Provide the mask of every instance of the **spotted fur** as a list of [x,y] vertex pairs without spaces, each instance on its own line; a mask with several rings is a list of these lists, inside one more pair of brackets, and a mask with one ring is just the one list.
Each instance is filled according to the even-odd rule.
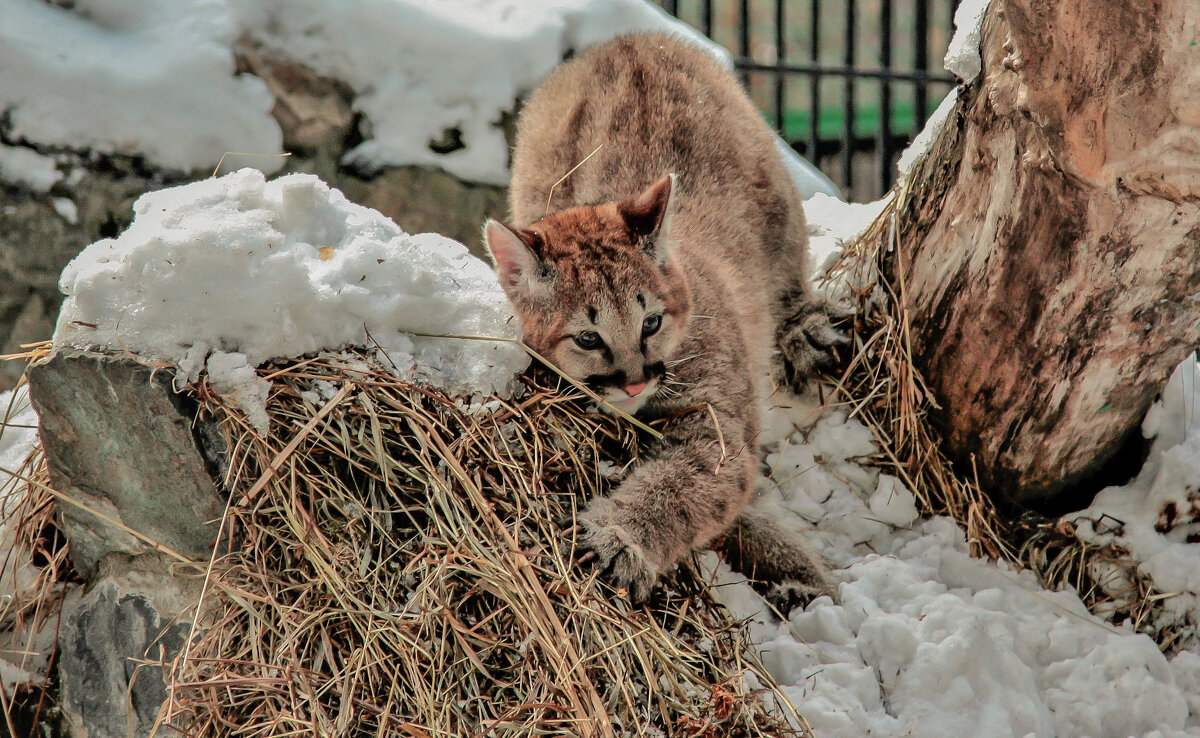
[[[806,378],[817,363],[828,358],[829,324],[807,290],[807,233],[801,202],[776,153],[772,135],[736,81],[703,49],[667,35],[627,36],[589,50],[555,70],[532,95],[519,118],[510,195],[512,226],[489,220],[484,233],[501,282],[522,323],[525,342],[571,376],[589,383],[617,408],[646,417],[672,416],[659,453],[632,471],[611,497],[593,501],[579,518],[580,543],[616,584],[627,588],[636,601],[647,596],[659,573],[687,552],[723,539],[727,557],[748,573],[762,570],[806,599],[835,591],[821,562],[797,536],[749,510],[759,463],[757,438],[761,401],[772,389],[770,377]],[[568,178],[561,176],[587,158]]]

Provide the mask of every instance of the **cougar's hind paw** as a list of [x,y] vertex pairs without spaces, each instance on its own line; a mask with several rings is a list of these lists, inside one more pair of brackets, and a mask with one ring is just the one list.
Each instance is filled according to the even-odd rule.
[[834,326],[833,319],[847,317],[840,308],[813,303],[784,324],[780,334],[779,348],[786,363],[790,383],[798,389],[806,382],[821,372],[830,370],[837,366],[840,353],[850,346],[850,335]]
[[836,601],[835,593],[822,586],[796,580],[791,580],[770,584],[763,593],[764,598],[786,619],[791,611],[796,608],[806,608],[816,599],[823,596],[830,596]]

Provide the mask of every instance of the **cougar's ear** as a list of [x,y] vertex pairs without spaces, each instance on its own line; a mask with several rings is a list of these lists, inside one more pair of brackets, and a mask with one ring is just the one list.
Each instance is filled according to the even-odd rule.
[[671,229],[671,225],[676,199],[675,195],[677,188],[675,174],[668,174],[659,179],[638,195],[620,202],[618,208],[625,220],[627,226],[638,238],[647,257],[660,267],[665,264],[673,247]]
[[550,278],[538,254],[542,244],[541,236],[534,231],[512,228],[494,219],[489,219],[484,226],[484,239],[493,261],[501,286],[510,297],[538,298],[548,294],[550,286]]

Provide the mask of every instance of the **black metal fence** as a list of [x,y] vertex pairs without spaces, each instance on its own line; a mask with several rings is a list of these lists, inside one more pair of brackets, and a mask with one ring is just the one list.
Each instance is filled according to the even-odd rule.
[[856,200],[875,199],[888,189],[895,177],[897,157],[956,81],[942,69],[942,58],[953,30],[952,16],[958,0],[659,0],[665,9],[731,50],[752,97],[787,142],[826,173],[847,196]]

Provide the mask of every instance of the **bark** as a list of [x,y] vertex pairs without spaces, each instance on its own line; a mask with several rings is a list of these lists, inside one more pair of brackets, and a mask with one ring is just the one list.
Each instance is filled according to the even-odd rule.
[[984,24],[982,75],[963,91],[950,121],[913,177],[910,198],[900,214],[901,249],[890,265],[893,280],[901,282],[914,333],[914,360],[933,393],[947,452],[967,469],[976,469],[984,486],[1021,503],[1057,502],[1090,484],[1134,432],[1171,372],[1200,341],[1200,3],[1193,0],[1075,0],[993,0]]

